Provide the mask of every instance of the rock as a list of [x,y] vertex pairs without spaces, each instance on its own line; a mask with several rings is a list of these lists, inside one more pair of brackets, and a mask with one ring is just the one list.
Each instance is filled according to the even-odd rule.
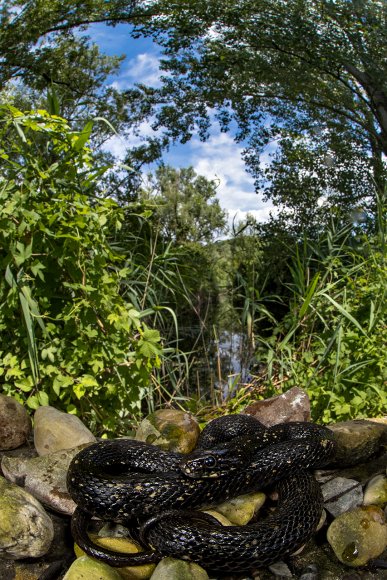
[[371,479],[367,485],[364,494],[364,499],[363,504],[367,506],[368,505],[380,505],[382,506],[387,503],[387,477],[381,474]]
[[265,502],[266,497],[264,493],[260,492],[252,492],[252,493],[241,495],[235,498],[222,503],[213,508],[228,519],[232,524],[239,525],[246,525]]
[[151,580],[208,580],[208,575],[205,570],[195,563],[187,562],[168,557],[160,561],[151,577]]
[[51,454],[30,459],[17,458],[13,457],[3,457],[1,464],[2,471],[7,479],[23,487],[37,499],[54,510],[66,514],[71,515],[75,509],[76,505],[67,492],[66,481],[66,477],[69,464],[73,458],[85,445],[74,448],[55,452]]
[[311,417],[310,410],[310,401],[306,392],[297,387],[293,387],[288,391],[280,395],[253,403],[244,409],[244,413],[252,415],[261,422],[268,427],[275,424],[292,421],[310,421]]
[[98,561],[87,556],[82,556],[73,562],[73,563],[63,578],[63,580],[122,580],[122,577],[118,571],[104,563]]
[[210,515],[213,517],[220,523],[224,526],[233,526],[234,524],[223,515],[214,509],[209,509],[205,510],[199,510]]
[[172,409],[161,409],[147,416],[140,424],[136,434],[136,440],[142,441],[156,445],[166,450],[183,453],[190,453],[195,447],[200,431],[199,426],[195,418],[189,413],[183,411]]
[[293,578],[293,576],[289,568],[283,561],[280,561],[268,566],[269,570],[273,573],[275,577],[280,577],[281,579],[288,578]]
[[335,465],[340,466],[352,465],[366,461],[379,450],[382,445],[387,443],[387,425],[369,420],[351,420],[330,425],[328,426],[335,434],[338,444],[338,449],[335,455]]
[[337,477],[320,486],[323,496],[325,509],[335,517],[344,512],[359,506],[363,503],[363,494],[361,486],[359,482],[355,480]]
[[19,559],[31,557],[35,558],[47,554],[54,536],[54,528],[51,520],[41,505],[33,496],[14,484],[1,477],[0,482],[0,557],[7,558]]
[[370,560],[379,556],[383,552],[387,545],[387,527],[383,512],[381,509],[375,506],[369,506],[359,508],[342,514],[333,521],[328,529],[327,536],[328,541],[334,551],[337,558],[343,563],[351,567],[363,566]]
[[25,443],[31,430],[31,420],[25,408],[17,401],[13,397],[2,395],[0,395],[0,449],[3,450],[15,449]]
[[[118,552],[121,552],[127,554],[134,554],[143,551],[141,547],[134,541],[126,538],[109,536],[103,537],[99,535],[90,534],[91,540],[102,547]],[[151,577],[153,572],[155,569],[155,564],[145,564],[147,565],[135,566],[129,566],[116,568],[117,571],[124,580],[145,580]],[[81,556],[85,554],[76,544],[75,549],[76,556]]]
[[35,447],[39,455],[46,455],[60,450],[69,449],[79,446],[86,443],[92,443],[97,440],[94,436],[78,417],[59,411],[52,407],[47,406],[37,408],[34,417],[34,439]]

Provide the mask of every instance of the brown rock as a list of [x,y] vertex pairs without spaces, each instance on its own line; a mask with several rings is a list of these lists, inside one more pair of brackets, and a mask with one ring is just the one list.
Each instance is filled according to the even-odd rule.
[[269,427],[275,424],[293,421],[310,421],[311,417],[310,410],[310,401],[306,392],[296,386],[285,393],[268,399],[255,402],[245,408],[244,413],[248,414],[253,416],[265,425]]
[[31,421],[25,408],[17,401],[12,397],[0,395],[0,449],[5,450],[14,449],[24,444],[31,430]]
[[161,409],[147,416],[140,424],[136,434],[136,440],[143,441],[147,443],[156,445],[166,450],[182,453],[190,453],[195,447],[200,431],[199,425],[194,417],[189,413],[180,410],[172,409]]

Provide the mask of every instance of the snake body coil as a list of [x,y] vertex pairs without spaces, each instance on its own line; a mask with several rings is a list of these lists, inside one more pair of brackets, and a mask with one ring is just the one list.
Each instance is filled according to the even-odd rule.
[[[197,562],[209,570],[224,571],[242,571],[269,564],[294,551],[308,539],[316,528],[323,507],[320,488],[306,469],[325,465],[333,453],[335,445],[332,432],[326,428],[306,423],[289,423],[266,428],[250,416],[236,415],[213,420],[202,432],[196,450],[188,456],[162,451],[154,446],[127,439],[121,439],[96,443],[81,451],[70,464],[67,482],[68,490],[78,506],[72,521],[72,529],[75,540],[88,553],[114,566],[136,565],[155,561],[167,555]],[[249,526],[224,527],[205,513],[187,511],[199,507],[208,507],[239,494],[261,489],[277,482],[280,501],[276,513],[262,521]],[[134,519],[140,522],[140,538],[149,551],[133,556],[110,552],[91,543],[86,532],[89,515],[129,525]]]

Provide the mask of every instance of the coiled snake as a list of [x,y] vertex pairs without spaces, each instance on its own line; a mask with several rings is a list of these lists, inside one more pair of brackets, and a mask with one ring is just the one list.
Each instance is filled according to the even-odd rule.
[[[154,446],[128,439],[121,439],[99,442],[84,449],[73,459],[68,472],[67,485],[70,494],[78,506],[72,518],[72,532],[75,540],[85,552],[114,566],[135,565],[158,561],[165,555],[196,562],[211,571],[246,571],[269,564],[295,551],[311,537],[320,519],[322,508],[322,498],[319,486],[307,469],[324,466],[334,453],[335,445],[333,434],[329,429],[309,423],[288,423],[266,428],[252,417],[245,415],[233,415],[211,421],[201,433],[196,450],[188,455],[162,451]],[[199,507],[208,507],[239,494],[261,489],[278,481],[279,505],[275,513],[252,525],[224,527],[210,515],[190,510]],[[139,529],[139,536],[147,551],[134,555],[117,553],[99,547],[90,540],[87,533],[88,520],[93,515],[101,519],[122,523],[130,528],[134,521]]]

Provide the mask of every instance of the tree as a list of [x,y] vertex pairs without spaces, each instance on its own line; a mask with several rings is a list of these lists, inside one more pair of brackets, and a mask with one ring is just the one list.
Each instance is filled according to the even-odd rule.
[[[146,97],[152,98],[159,125],[165,127],[169,138],[187,140],[196,130],[205,139],[213,111],[224,131],[237,124],[236,140],[246,143],[245,159],[260,188],[271,179],[265,193],[281,204],[284,200],[304,209],[310,204],[316,209],[317,199],[332,197],[331,207],[349,195],[349,203],[344,203],[344,209],[359,203],[367,203],[371,197],[384,192],[385,178],[383,155],[387,154],[387,67],[383,56],[387,42],[387,4],[378,0],[357,0],[332,2],[328,0],[241,0],[234,2],[214,0],[208,2],[186,1],[177,5],[161,1],[151,5],[160,15],[144,21],[136,27],[136,33],[152,36],[164,49],[162,65],[165,74],[163,86]],[[261,153],[273,140],[278,144],[277,161],[267,169],[260,164]],[[309,176],[315,183],[309,196],[310,179],[291,192],[289,187],[295,174]],[[288,146],[301,137],[304,154],[294,159],[294,147]],[[324,166],[324,159],[333,159],[333,170]],[[283,165],[288,169],[287,179],[281,170]],[[299,199],[301,190],[305,200]]]
[[[237,127],[235,138],[246,145],[245,159],[260,188],[278,204],[289,203],[298,222],[305,224],[311,217],[305,209],[324,199],[326,212],[342,203],[343,214],[356,204],[369,204],[373,211],[375,195],[384,192],[385,172],[383,157],[387,152],[387,76],[384,55],[387,38],[387,7],[381,0],[237,0],[232,2],[184,0],[177,3],[166,1],[90,0],[84,3],[37,0],[26,2],[7,0],[2,9],[0,49],[0,83],[15,77],[27,79],[29,75],[41,74],[44,51],[55,51],[56,43],[77,28],[83,31],[90,23],[103,21],[112,26],[124,22],[130,24],[128,31],[133,37],[150,36],[161,46],[163,53],[161,66],[165,73],[161,88],[138,86],[125,93],[121,108],[126,112],[121,127],[154,117],[154,128],[164,128],[164,135],[151,139],[149,149],[142,147],[128,157],[138,167],[159,157],[170,140],[188,140],[196,131],[205,140],[214,114],[224,131]],[[261,163],[262,150],[273,142],[277,143],[276,160],[269,168]],[[295,157],[289,144],[299,139],[304,153]],[[315,224],[321,222],[322,210],[313,213]],[[294,175],[307,177],[294,186]],[[324,163],[329,158],[334,163],[326,170]],[[23,10],[15,17],[15,9],[21,6]],[[312,185],[310,196],[304,190]]]
[[226,233],[227,213],[220,208],[219,200],[215,198],[217,186],[215,182],[196,174],[192,167],[177,170],[169,166],[162,165],[156,171],[154,175],[149,175],[148,184],[140,196],[147,201],[153,209],[153,219],[164,238],[168,241],[173,241],[177,243],[190,242],[211,242],[217,234]]

